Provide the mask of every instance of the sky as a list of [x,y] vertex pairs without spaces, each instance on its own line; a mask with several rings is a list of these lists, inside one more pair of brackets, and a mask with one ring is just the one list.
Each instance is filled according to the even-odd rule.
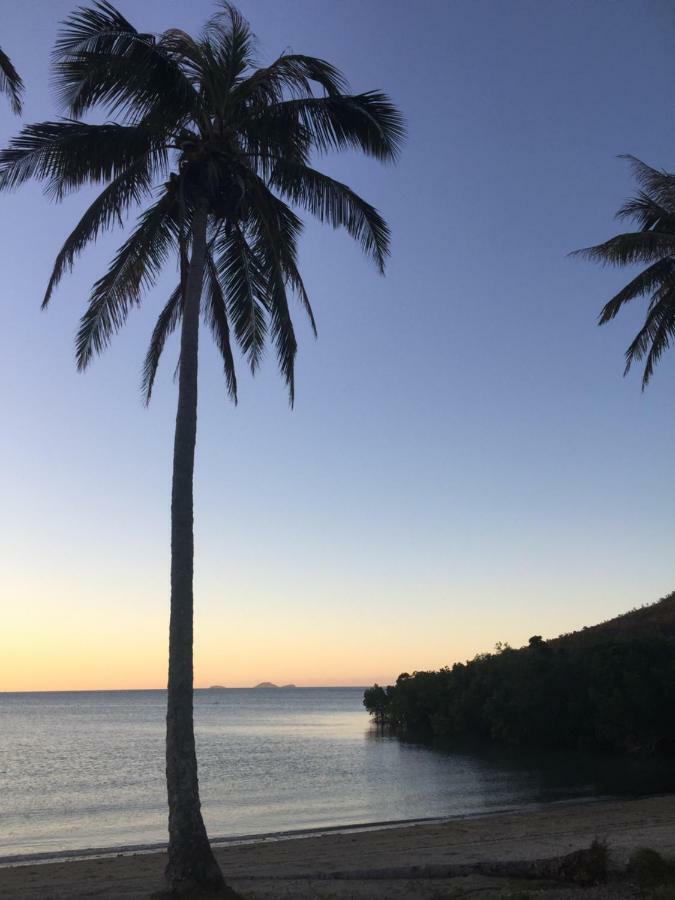
[[[298,310],[297,406],[291,411],[271,353],[254,380],[240,367],[240,405],[228,402],[218,359],[205,333],[201,344],[199,427],[196,471],[195,684],[245,686],[266,680],[307,686],[389,683],[401,672],[440,667],[491,649],[498,640],[519,647],[533,634],[555,636],[655,600],[674,589],[675,481],[675,358],[665,358],[644,395],[638,374],[623,380],[623,354],[645,311],[638,305],[602,330],[595,326],[599,308],[632,273],[596,267],[568,253],[616,234],[615,211],[632,191],[631,173],[619,154],[633,154],[660,168],[675,168],[675,10],[665,1],[426,0],[422,5],[394,0],[241,0],[240,7],[259,36],[259,60],[269,61],[285,49],[324,57],[343,69],[355,90],[384,89],[404,112],[409,133],[399,164],[387,167],[352,154],[321,159],[319,166],[354,187],[383,213],[393,230],[392,255],[384,279],[346,235],[307,221],[300,261],[319,325],[316,342]],[[3,229],[0,304],[0,380],[3,402],[0,435],[0,691],[163,687],[166,681],[171,457],[176,398],[176,342],[168,345],[152,405],[143,407],[139,388],[141,364],[155,317],[175,283],[172,264],[108,350],[80,375],[73,361],[74,334],[90,289],[124,234],[107,236],[81,258],[44,313],[39,308],[54,256],[93,195],[87,190],[56,206],[33,184],[0,198]],[[2,0],[2,43],[26,82],[24,122],[54,119],[59,112],[49,85],[49,51],[73,0]],[[180,27],[195,33],[214,8],[210,0],[118,0],[118,7],[143,31]],[[1,102],[0,139],[4,144],[21,124]]]

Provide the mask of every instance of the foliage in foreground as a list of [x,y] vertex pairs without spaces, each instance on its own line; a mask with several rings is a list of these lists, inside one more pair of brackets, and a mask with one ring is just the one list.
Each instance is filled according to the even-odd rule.
[[623,752],[675,753],[675,592],[653,604],[592,628],[547,641],[536,635],[520,650],[497,644],[496,653],[477,655],[473,660],[437,670],[400,675],[395,685],[385,688],[375,685],[364,692],[364,705],[377,721],[412,735],[484,740],[504,745],[569,749],[593,749]]
[[675,193],[675,174],[655,169],[635,157],[627,156],[640,190],[617,211],[617,218],[631,221],[634,229],[616,235],[603,243],[575,252],[595,262],[620,268],[643,267],[628,283],[603,306],[599,319],[600,326],[610,322],[620,313],[624,306],[639,298],[646,299],[646,314],[642,326],[625,352],[625,376],[636,362],[644,363],[642,389],[646,388],[662,355],[669,349],[675,336]]
[[22,110],[22,96],[24,87],[23,82],[12,62],[9,56],[0,48],[0,92],[8,96],[12,110],[17,115],[21,114]]
[[675,863],[666,859],[658,852],[650,848],[639,848],[631,855],[627,869],[629,875],[637,880],[641,887],[652,887],[656,885],[675,885]]

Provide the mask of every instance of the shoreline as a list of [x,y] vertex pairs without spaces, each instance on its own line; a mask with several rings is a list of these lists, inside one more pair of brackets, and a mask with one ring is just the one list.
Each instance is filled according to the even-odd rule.
[[[675,794],[655,794],[627,798],[611,795],[570,798],[499,807],[485,811],[451,815],[343,824],[247,834],[210,837],[210,843],[215,849],[236,846],[267,844],[275,842],[384,831],[395,829],[429,826],[441,826],[461,822],[506,815],[526,815],[531,812],[567,806],[608,802],[630,802],[634,800],[646,800],[672,796],[675,800]],[[158,842],[83,848],[0,855],[0,870],[24,866],[53,864],[163,853],[167,848],[167,841]]]
[[[495,862],[532,861],[561,856],[588,847],[596,839],[608,842],[611,872],[619,872],[636,849],[647,846],[675,860],[675,794],[626,800],[613,798],[560,801],[449,819],[326,829],[213,842],[215,854],[229,882],[247,900],[314,900],[320,898],[369,900],[403,898],[426,900],[459,891],[453,896],[494,897],[496,890],[524,890],[512,880],[465,873]],[[166,853],[158,848],[137,852],[107,852],[105,856],[53,861],[25,861],[5,866],[0,872],[0,900],[75,900],[96,895],[111,900],[142,900],[161,887]],[[637,893],[625,893],[623,881],[617,894],[616,884],[590,889],[555,884],[551,899],[639,897]],[[429,876],[429,872],[461,869],[461,875]]]

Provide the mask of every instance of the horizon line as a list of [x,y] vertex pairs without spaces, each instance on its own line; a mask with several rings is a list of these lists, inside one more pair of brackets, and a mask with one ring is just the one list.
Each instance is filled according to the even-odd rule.
[[[364,689],[373,685],[368,684],[350,685],[333,685],[318,684],[314,685],[294,685],[290,687],[283,685],[276,685],[272,688],[261,688],[257,685],[241,686],[231,686],[215,685],[203,687],[195,687],[193,691],[226,690],[287,690],[342,689]],[[167,692],[167,687],[139,687],[135,688],[75,688],[53,689],[28,689],[14,690],[0,689],[0,694],[49,693],[93,693],[116,692],[143,692],[156,691]]]

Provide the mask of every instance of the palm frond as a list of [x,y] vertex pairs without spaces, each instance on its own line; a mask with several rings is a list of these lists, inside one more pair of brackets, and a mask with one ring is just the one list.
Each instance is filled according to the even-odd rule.
[[675,234],[669,234],[665,232],[646,231],[620,234],[601,244],[571,252],[570,256],[579,256],[608,265],[622,266],[637,263],[651,263],[659,260],[666,256],[675,254]]
[[182,70],[179,64],[153,35],[139,33],[121,13],[108,2],[95,2],[92,8],[80,7],[69,16],[64,23],[54,50],[55,85],[59,101],[72,117],[78,117],[91,108],[101,104],[110,114],[120,113],[137,121],[150,115],[168,125],[183,121],[198,107],[198,96],[193,85]]
[[672,231],[675,221],[675,215],[656,201],[648,194],[640,191],[636,196],[626,201],[616,213],[616,218],[635,220],[641,231],[658,230]]
[[213,337],[222,357],[227,388],[229,394],[236,406],[237,402],[237,383],[235,365],[231,344],[226,302],[220,282],[217,268],[210,249],[206,257],[205,282],[205,302],[203,311],[205,320],[211,330]]
[[326,61],[318,58],[297,54],[284,53],[267,67],[258,69],[236,87],[232,98],[234,102],[246,101],[253,108],[263,108],[270,104],[275,104],[290,98],[313,97],[313,84],[318,85],[327,95],[335,97],[349,93],[349,84],[341,71]]
[[282,84],[290,90],[301,88],[307,93],[311,93],[311,84],[308,91],[307,81],[313,83],[321,87],[328,96],[336,97],[342,95],[348,95],[351,90],[349,83],[345,75],[335,66],[321,58],[298,54],[284,54],[278,62],[278,70],[282,78]]
[[167,339],[177,326],[182,316],[184,294],[182,285],[180,282],[170,296],[158,318],[152,334],[150,344],[143,365],[141,390],[145,404],[149,405],[160,359]]
[[668,257],[660,260],[641,272],[610,300],[604,305],[599,318],[599,324],[605,324],[616,316],[624,304],[638,297],[649,294],[664,283],[675,287],[675,260]]
[[266,304],[268,285],[255,254],[239,227],[232,227],[217,243],[218,254],[216,262],[219,279],[226,297],[228,314],[238,342],[251,367],[252,373],[256,371],[261,359],[267,335]]
[[270,285],[269,302],[269,315],[271,335],[274,341],[279,369],[288,387],[290,407],[294,407],[295,395],[295,381],[294,368],[297,351],[297,342],[288,305],[284,275],[278,259],[271,259],[268,276]]
[[294,366],[297,349],[297,342],[289,309],[286,289],[287,283],[300,289],[300,295],[310,316],[310,320],[315,329],[314,320],[309,302],[297,272],[296,257],[297,253],[296,242],[302,224],[298,217],[257,178],[253,184],[256,201],[252,204],[248,225],[252,235],[252,251],[266,288],[266,307],[269,317],[270,333],[275,345],[278,365],[289,391],[289,403],[293,407],[295,396]]
[[54,290],[66,271],[72,270],[76,256],[80,254],[90,242],[94,242],[99,234],[116,224],[123,225],[123,216],[133,204],[138,204],[151,193],[152,180],[147,157],[142,157],[116,177],[91,204],[65,242],[57,256],[42,304],[43,310],[48,304]]
[[341,95],[290,99],[277,103],[265,111],[265,125],[271,131],[288,130],[296,134],[303,132],[309,136],[312,145],[320,152],[350,149],[356,149],[383,162],[396,161],[405,133],[405,126],[401,114],[387,96],[378,90],[354,95]]
[[207,21],[203,32],[202,45],[209,48],[210,57],[223,73],[225,86],[229,90],[247,69],[254,64],[254,53],[257,42],[248,22],[235,6],[228,2],[220,2],[218,11]]
[[171,248],[177,248],[177,202],[174,195],[167,192],[152,206],[140,216],[138,225],[116,255],[108,272],[95,283],[87,309],[81,320],[76,339],[76,357],[78,369],[84,370],[95,353],[100,353],[123,324],[132,305],[138,305],[143,292],[152,286]]
[[249,186],[253,199],[249,215],[249,226],[253,236],[253,251],[262,268],[269,272],[274,261],[278,262],[286,284],[290,285],[307,314],[315,337],[317,333],[316,324],[310,301],[297,265],[297,243],[302,230],[302,221],[281,199],[275,196],[262,179],[254,177]]
[[289,127],[281,126],[277,117],[271,123],[261,116],[256,117],[246,115],[239,128],[242,152],[246,159],[250,168],[264,179],[268,180],[276,162],[281,159],[292,161],[305,165],[309,165],[312,147],[310,135],[296,122],[289,125]]
[[[233,88],[230,100],[232,107],[239,106],[239,114],[234,116],[241,133],[243,148],[251,158],[253,167],[267,177],[271,169],[270,161],[281,158],[307,164],[313,144],[321,151],[367,145],[383,158],[391,158],[393,146],[387,123],[377,122],[382,110],[370,95],[353,97],[347,94],[349,85],[344,75],[334,66],[322,59],[296,54],[283,54],[269,66],[257,70]],[[313,89],[317,85],[332,102],[329,106],[321,102],[327,97],[313,97]],[[369,115],[365,108],[373,105],[374,116]]]
[[280,260],[285,278],[302,305],[309,320],[315,338],[318,334],[314,313],[294,256],[285,256]]
[[148,169],[153,177],[163,174],[167,166],[167,150],[156,130],[144,125],[125,126],[114,124],[93,125],[82,122],[66,120],[28,125],[0,153],[0,189],[13,189],[32,178],[46,182],[46,191],[58,200],[67,192],[87,184],[107,182],[121,175],[142,157],[147,160]]
[[[675,176],[663,170],[657,170],[632,155],[624,155],[623,158],[629,161],[634,176],[642,189],[641,194],[671,213],[675,212]],[[626,205],[618,210],[617,217],[621,218],[631,213],[625,211]]]
[[377,210],[345,185],[307,166],[292,161],[280,160],[275,165],[271,174],[270,184],[295,203],[304,207],[323,222],[327,222],[335,228],[342,227],[359,243],[365,253],[373,258],[380,272],[384,272],[385,262],[389,252],[389,228]]
[[[172,28],[162,33],[158,43],[160,48],[177,64],[188,79],[194,91],[199,92],[207,63],[203,50],[202,44],[182,29]],[[204,104],[202,98],[199,102],[200,111],[203,111]]]
[[260,236],[266,230],[276,242],[277,249],[282,257],[291,256],[295,258],[297,251],[297,243],[303,229],[303,223],[299,216],[281,199],[273,193],[263,179],[259,178],[253,173],[248,173],[247,190],[251,198],[251,206],[249,214],[250,222]]
[[618,211],[616,215],[617,218],[628,218],[634,220],[642,231],[648,231],[652,230],[672,233],[675,232],[675,209],[665,207],[646,192],[639,192],[636,196],[626,201]]
[[237,76],[237,63],[225,55],[223,48],[204,39],[199,45],[202,62],[199,74],[200,90],[206,106],[222,121],[227,119],[227,107],[230,91],[233,81]]
[[661,291],[655,301],[650,307],[644,324],[626,351],[626,362],[624,374],[628,374],[633,363],[647,357],[642,378],[642,390],[645,390],[653,374],[655,366],[663,354],[670,346],[672,341],[675,337],[675,289],[670,286]]
[[139,34],[130,22],[110,3],[105,0],[95,0],[90,7],[79,6],[64,21],[54,48],[54,56],[57,60],[67,55],[78,53],[113,53],[117,48],[124,49],[128,46],[127,41],[131,38],[147,42],[151,41],[151,35]]
[[24,85],[22,80],[8,55],[0,48],[0,93],[3,93],[9,97],[11,108],[15,114],[20,115],[22,111],[22,94],[24,89]]

